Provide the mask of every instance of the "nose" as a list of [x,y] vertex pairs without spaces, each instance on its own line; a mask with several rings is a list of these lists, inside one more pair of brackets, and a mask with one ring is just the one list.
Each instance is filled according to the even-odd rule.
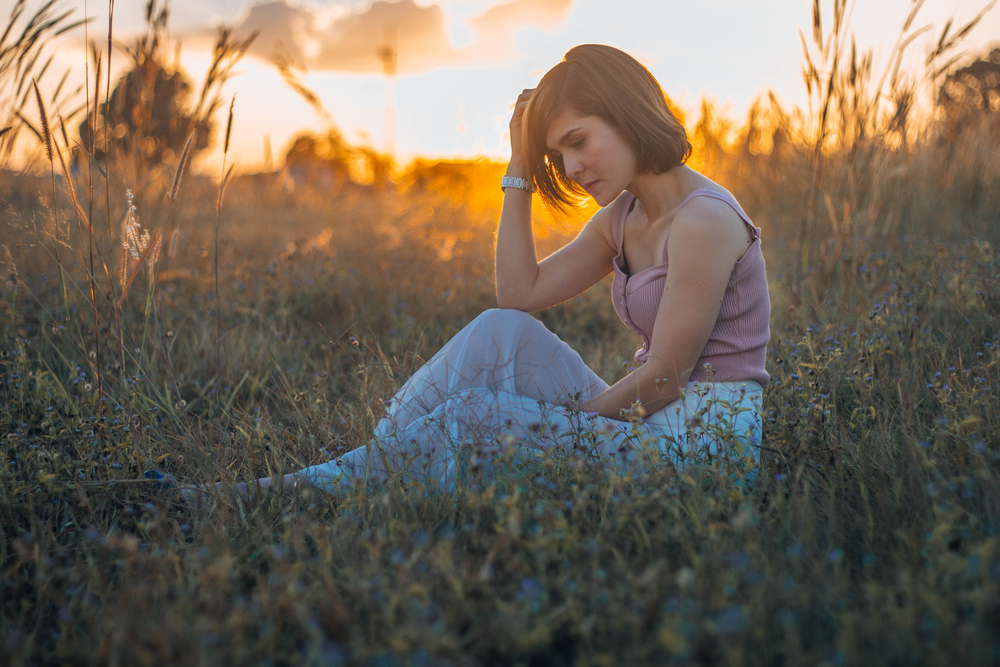
[[572,180],[578,180],[584,171],[584,167],[581,161],[573,155],[568,155],[564,152],[563,157],[563,165],[566,176]]

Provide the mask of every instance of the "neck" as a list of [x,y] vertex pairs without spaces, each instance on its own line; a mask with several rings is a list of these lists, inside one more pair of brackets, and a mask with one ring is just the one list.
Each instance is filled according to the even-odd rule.
[[695,172],[685,165],[680,165],[663,174],[643,173],[638,175],[626,189],[638,198],[640,205],[645,212],[647,221],[651,223],[658,220],[667,215],[678,206],[692,189]]

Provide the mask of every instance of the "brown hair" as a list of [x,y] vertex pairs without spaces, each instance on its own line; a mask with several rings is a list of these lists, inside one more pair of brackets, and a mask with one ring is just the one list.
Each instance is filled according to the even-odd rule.
[[522,140],[529,180],[534,183],[544,203],[560,211],[577,204],[587,194],[580,186],[566,177],[561,157],[550,157],[545,141],[549,123],[567,107],[582,116],[597,116],[618,130],[634,152],[640,172],[664,173],[687,160],[692,150],[684,128],[670,109],[663,90],[650,72],[636,60],[619,49],[604,45],[586,44],[575,47],[566,53],[563,60],[544,75],[525,109]]

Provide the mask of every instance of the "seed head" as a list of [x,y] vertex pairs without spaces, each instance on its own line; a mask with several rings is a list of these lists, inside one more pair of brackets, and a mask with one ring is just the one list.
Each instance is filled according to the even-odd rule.
[[47,158],[51,162],[53,161],[52,138],[47,114],[42,96],[35,80],[32,83],[36,96],[37,104],[39,108],[42,136],[42,140],[45,146]]
[[153,243],[153,246],[147,257],[147,265],[151,271],[155,266],[159,256],[162,244],[162,234],[158,232]]
[[91,145],[97,140],[94,136],[97,132],[99,111],[99,105],[102,70],[102,53],[97,50],[96,57],[94,108],[91,117],[90,127],[91,137]]
[[[170,201],[174,201],[177,196],[182,178],[190,160],[192,146],[194,142],[196,131],[192,131],[189,136],[180,155],[171,186],[169,197]],[[227,135],[227,143],[228,141],[228,133]]]
[[20,283],[18,270],[9,250],[6,245],[0,245],[0,265],[8,276],[7,287],[17,287]]
[[224,143],[224,154],[227,154],[230,140],[233,118],[233,113],[235,101],[235,95],[234,93],[229,110]]

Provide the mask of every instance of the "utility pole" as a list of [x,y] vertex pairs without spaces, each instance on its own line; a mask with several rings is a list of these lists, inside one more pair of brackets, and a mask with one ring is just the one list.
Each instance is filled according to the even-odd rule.
[[395,151],[396,107],[396,81],[398,54],[397,28],[395,24],[385,29],[385,43],[377,49],[376,56],[382,61],[384,73],[386,77],[385,92],[384,125],[384,152],[390,156],[394,156]]

